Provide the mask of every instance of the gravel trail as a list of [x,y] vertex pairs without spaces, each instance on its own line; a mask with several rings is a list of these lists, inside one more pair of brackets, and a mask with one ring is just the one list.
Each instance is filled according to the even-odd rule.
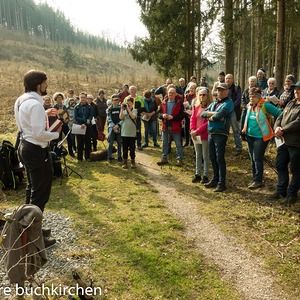
[[215,264],[223,274],[224,279],[229,280],[241,294],[243,299],[256,300],[283,300],[287,299],[283,293],[276,290],[271,276],[262,267],[263,263],[257,257],[253,257],[246,249],[236,243],[233,237],[227,236],[218,229],[218,227],[205,217],[199,214],[196,201],[186,196],[180,195],[176,190],[176,186],[170,181],[161,176],[163,170],[149,160],[148,155],[144,152],[139,152],[137,158],[139,165],[150,178],[149,183],[157,189],[161,198],[165,201],[167,208],[185,224],[185,229],[188,237],[193,238],[198,249],[204,257]]

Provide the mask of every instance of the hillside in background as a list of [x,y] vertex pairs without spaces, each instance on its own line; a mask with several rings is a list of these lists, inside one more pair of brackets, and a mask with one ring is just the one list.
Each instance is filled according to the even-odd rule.
[[31,69],[40,69],[47,73],[49,80],[48,94],[53,95],[54,92],[59,91],[66,93],[69,88],[73,88],[77,93],[83,90],[96,96],[97,91],[101,88],[105,89],[108,96],[118,91],[124,83],[135,84],[140,92],[147,88],[159,86],[162,81],[154,69],[145,63],[141,64],[133,60],[126,49],[117,47],[116,49],[106,48],[102,48],[94,49],[88,46],[80,45],[75,46],[65,43],[58,44],[50,41],[46,41],[40,38],[32,37],[20,32],[15,32],[2,28],[0,31],[0,96],[3,103],[0,109],[0,132],[15,131],[13,116],[13,104],[17,97],[24,92],[23,83],[23,76],[25,72]]

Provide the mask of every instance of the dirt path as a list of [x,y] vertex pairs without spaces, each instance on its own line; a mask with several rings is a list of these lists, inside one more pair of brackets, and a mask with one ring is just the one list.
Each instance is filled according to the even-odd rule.
[[233,237],[227,236],[223,233],[210,221],[205,217],[199,214],[195,200],[177,193],[175,186],[161,175],[163,171],[157,165],[153,164],[145,152],[139,152],[137,158],[139,165],[149,176],[149,183],[155,187],[159,192],[159,196],[165,201],[167,208],[185,224],[187,236],[194,239],[196,245],[204,257],[215,264],[223,274],[224,279],[229,280],[243,296],[243,299],[256,300],[282,300],[287,299],[281,292],[277,292],[274,287],[272,277],[263,270],[261,261],[257,258],[252,256],[241,246],[236,243]]

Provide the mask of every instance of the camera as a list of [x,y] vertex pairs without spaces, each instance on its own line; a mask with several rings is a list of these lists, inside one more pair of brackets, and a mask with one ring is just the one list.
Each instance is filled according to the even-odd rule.
[[125,110],[127,108],[127,104],[122,104],[122,106]]

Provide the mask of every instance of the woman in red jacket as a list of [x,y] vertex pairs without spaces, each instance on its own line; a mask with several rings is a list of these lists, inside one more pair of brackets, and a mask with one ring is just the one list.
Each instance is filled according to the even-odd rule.
[[[208,119],[201,117],[202,112],[204,111],[211,102],[211,96],[207,88],[200,87],[197,93],[197,97],[194,103],[192,114],[190,121],[190,134],[193,141],[196,155],[196,170],[194,178],[192,180],[193,183],[201,182],[203,184],[208,182],[209,153],[208,152]],[[201,178],[202,162],[203,160],[203,177],[201,181]]]

